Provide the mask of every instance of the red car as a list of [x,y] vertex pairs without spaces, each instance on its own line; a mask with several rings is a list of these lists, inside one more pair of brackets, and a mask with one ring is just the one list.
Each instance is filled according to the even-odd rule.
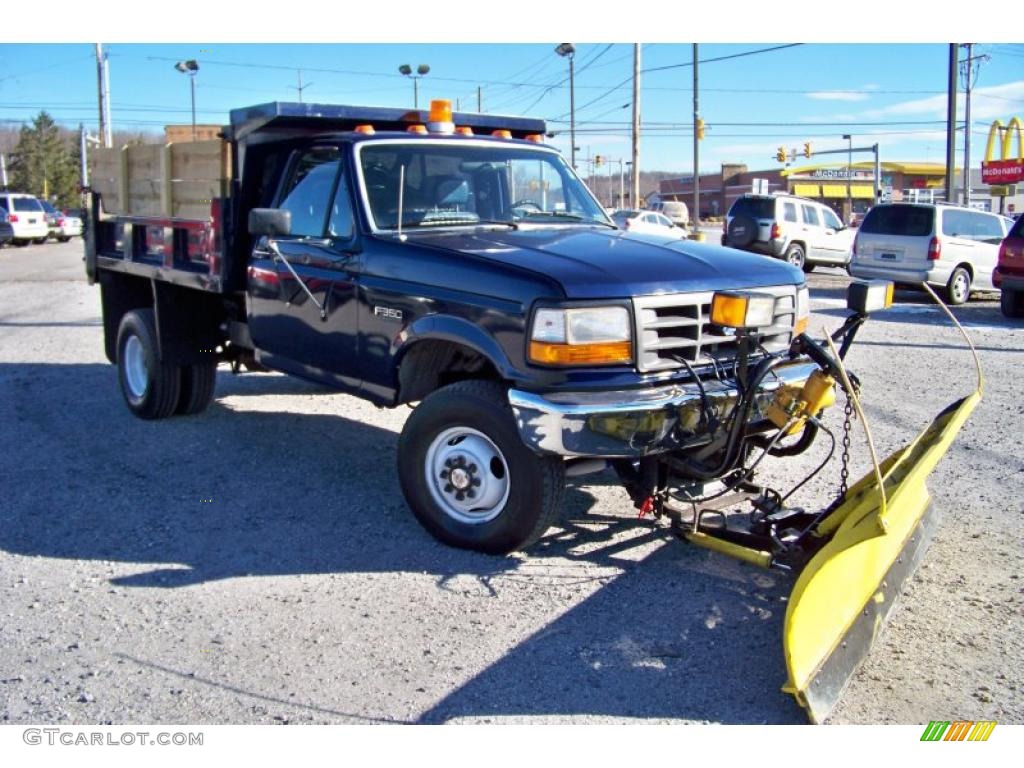
[[1016,221],[1002,242],[1000,247],[997,266],[993,273],[993,284],[1001,290],[1001,307],[1003,315],[1009,318],[1024,318],[1024,216],[1020,216]]

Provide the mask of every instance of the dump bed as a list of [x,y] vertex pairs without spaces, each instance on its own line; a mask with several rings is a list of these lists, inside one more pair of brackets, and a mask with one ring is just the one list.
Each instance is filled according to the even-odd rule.
[[150,145],[139,145],[94,150],[89,158],[93,208],[87,241],[87,270],[92,280],[99,268],[152,277],[207,290],[220,291],[223,284],[222,216],[232,177],[231,144],[225,140],[216,140]]

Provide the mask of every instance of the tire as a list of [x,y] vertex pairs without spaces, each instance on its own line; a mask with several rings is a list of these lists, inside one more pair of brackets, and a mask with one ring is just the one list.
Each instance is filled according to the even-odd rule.
[[802,268],[804,273],[808,274],[812,273],[815,269],[816,264],[812,264],[805,261],[805,262]]
[[1000,301],[1001,310],[1003,315],[1008,318],[1020,318],[1024,317],[1024,291],[1018,290],[1003,289],[1001,292]]
[[148,308],[131,311],[123,316],[119,329],[117,343],[117,356],[119,377],[122,393],[129,408],[136,416],[149,420],[166,418],[173,414],[178,403],[181,381],[181,372],[179,366],[159,360],[155,321],[153,310]]
[[67,236],[59,236],[55,239],[61,243],[65,243],[70,241],[71,237]]
[[[504,554],[530,546],[552,525],[561,506],[565,477],[562,458],[536,455],[521,441],[503,385],[486,381],[462,381],[444,387],[425,398],[408,419],[398,440],[398,475],[406,501],[421,524],[440,541],[453,546],[491,554]],[[471,493],[479,506],[472,508]],[[459,482],[454,481],[456,471],[460,471]],[[460,500],[460,487],[467,488]]]
[[970,295],[971,283],[971,277],[969,272],[962,266],[958,266],[951,275],[945,290],[947,300],[950,305],[962,305],[967,301]]
[[180,366],[180,386],[178,398],[174,413],[178,415],[195,415],[204,412],[212,401],[215,393],[217,362],[212,361],[191,365]]
[[29,240],[19,239],[13,239],[11,242],[14,246],[19,247],[24,247],[29,244]]
[[784,255],[784,260],[793,266],[799,269],[804,269],[806,264],[806,258],[803,246],[797,243],[794,243],[789,246]]
[[744,248],[750,245],[757,239],[759,229],[756,221],[748,216],[739,215],[734,217],[729,223],[727,229],[727,239],[730,246],[736,248]]
[[49,237],[44,237],[40,238],[35,238],[32,242],[38,245],[40,245],[45,244],[48,238]]

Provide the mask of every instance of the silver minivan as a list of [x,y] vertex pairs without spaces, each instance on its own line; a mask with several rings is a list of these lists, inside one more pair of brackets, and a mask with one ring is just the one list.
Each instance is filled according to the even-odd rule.
[[972,290],[996,290],[991,275],[997,263],[1000,244],[1012,224],[1011,220],[1000,215],[951,205],[931,204],[891,203],[873,207],[862,222],[855,241],[850,268],[851,275],[860,278],[878,278],[904,283],[926,283],[944,289],[949,304],[962,304],[968,299]]

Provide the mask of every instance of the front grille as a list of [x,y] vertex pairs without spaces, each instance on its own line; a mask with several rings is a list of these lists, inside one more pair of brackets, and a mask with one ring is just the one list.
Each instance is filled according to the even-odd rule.
[[[633,298],[635,319],[639,370],[646,372],[677,369],[683,366],[676,358],[681,358],[694,365],[733,360],[736,354],[737,340],[731,329],[722,329],[711,324],[710,317],[713,292],[699,292]],[[780,286],[750,290],[754,293],[773,295],[776,299],[772,326],[759,329],[762,346],[770,352],[781,351],[790,345],[796,320],[796,286]]]

